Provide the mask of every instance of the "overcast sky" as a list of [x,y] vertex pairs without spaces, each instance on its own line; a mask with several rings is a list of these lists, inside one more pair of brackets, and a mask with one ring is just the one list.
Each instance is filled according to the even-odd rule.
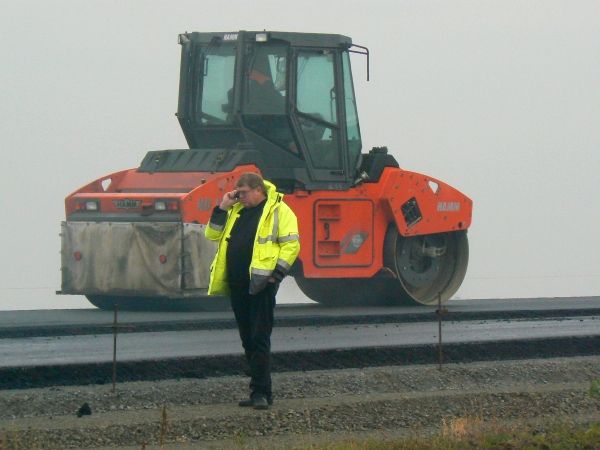
[[[0,310],[90,306],[83,297],[53,295],[60,286],[60,222],[64,217],[64,196],[93,179],[121,169],[136,167],[148,150],[187,147],[174,114],[177,104],[180,48],[176,36],[184,31],[228,31],[260,29],[344,34],[371,50],[371,82],[365,82],[364,61],[354,58],[355,82],[365,152],[373,146],[387,145],[403,168],[433,176],[458,188],[474,200],[474,216],[469,235],[471,253],[468,273],[457,297],[473,298],[600,295],[600,205],[597,186],[600,176],[600,1],[548,0],[450,1],[269,1],[2,1],[0,21],[0,140],[3,173],[0,179],[2,197]],[[282,294],[286,301],[304,299],[291,282]]]

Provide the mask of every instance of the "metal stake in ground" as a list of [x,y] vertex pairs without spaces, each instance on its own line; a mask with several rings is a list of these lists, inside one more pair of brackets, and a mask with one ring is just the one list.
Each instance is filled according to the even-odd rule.
[[442,368],[443,360],[442,337],[442,316],[448,313],[448,310],[444,307],[442,309],[441,298],[441,292],[438,296],[438,308],[436,311],[438,318],[438,369],[441,370]]
[[117,326],[118,318],[118,306],[116,303],[114,306],[113,336],[113,355],[112,378],[112,392],[115,393],[116,379],[116,356],[117,342],[118,324]]

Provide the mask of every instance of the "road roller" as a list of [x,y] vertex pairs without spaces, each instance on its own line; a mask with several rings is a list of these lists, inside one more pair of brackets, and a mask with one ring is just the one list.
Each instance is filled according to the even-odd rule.
[[[187,32],[179,35],[181,59],[177,116],[189,148],[148,151],[138,167],[106,174],[65,197],[66,218],[61,225],[61,294],[85,295],[98,308],[140,310],[214,310],[228,307],[228,298],[207,296],[210,265],[216,250],[214,243],[204,239],[204,229],[215,206],[243,172],[257,172],[274,184],[298,217],[301,252],[290,273],[304,294],[318,303],[337,306],[435,304],[451,299],[464,279],[468,262],[467,231],[471,225],[472,201],[460,191],[434,177],[402,168],[387,147],[363,148],[351,64],[358,59],[369,70],[369,50],[343,35],[265,31],[237,31],[233,32]],[[380,112],[394,113],[391,104]]]

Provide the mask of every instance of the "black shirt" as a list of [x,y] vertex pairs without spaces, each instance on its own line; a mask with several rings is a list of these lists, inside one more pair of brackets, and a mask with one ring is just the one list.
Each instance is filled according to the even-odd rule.
[[253,250],[258,224],[263,211],[266,199],[253,208],[242,208],[238,213],[238,217],[232,229],[229,237],[226,257],[228,281],[230,285],[243,286],[249,285],[249,268],[251,263]]

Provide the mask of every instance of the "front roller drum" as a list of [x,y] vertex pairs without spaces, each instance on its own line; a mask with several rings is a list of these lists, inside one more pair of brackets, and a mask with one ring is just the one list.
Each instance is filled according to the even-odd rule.
[[294,279],[303,293],[312,300],[324,305],[335,307],[352,306],[382,306],[415,305],[414,301],[409,297],[405,296],[396,279],[380,277],[368,278],[334,278],[325,279],[307,278],[297,275]]
[[410,298],[416,303],[428,305],[436,304],[439,297],[442,302],[446,302],[456,293],[465,277],[468,263],[468,243],[466,231],[460,231],[408,237],[404,237],[399,234],[395,226],[391,226],[386,235],[384,251],[384,265],[394,273],[404,297]]
[[468,243],[465,231],[442,233],[422,236],[404,237],[399,234],[396,227],[392,225],[387,231],[384,243],[384,267],[383,275],[365,279],[349,278],[327,279],[306,278],[301,275],[295,275],[296,282],[305,295],[317,302],[330,306],[386,306],[401,305],[436,304],[441,296],[441,302],[445,302],[455,294],[465,277],[468,261]]

